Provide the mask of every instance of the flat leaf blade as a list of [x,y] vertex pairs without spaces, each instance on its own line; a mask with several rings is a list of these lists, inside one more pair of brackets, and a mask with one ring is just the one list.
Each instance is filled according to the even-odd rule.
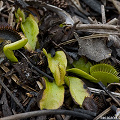
[[59,86],[62,86],[60,85],[64,84],[64,78],[66,73],[67,61],[65,53],[62,51],[58,51],[56,52],[54,58],[53,56],[52,58],[50,53],[47,53],[47,52],[44,48],[43,51],[46,56],[48,60],[48,64],[51,71],[52,72],[55,79],[56,84]]
[[28,42],[25,47],[30,51],[35,50],[37,40],[37,36],[39,32],[38,24],[37,23],[32,15],[29,15],[26,19],[24,23],[21,23],[21,28],[26,37],[27,37],[28,41]]
[[90,70],[90,67],[93,65],[91,63],[86,61],[82,56],[78,61],[74,61],[73,64],[74,67],[82,70],[89,74]]
[[52,82],[52,83],[48,81],[48,80],[44,78],[46,86],[46,88],[43,93],[42,99],[39,101],[39,105],[41,110],[44,109],[57,109],[61,106],[62,106],[64,99],[64,87],[62,86],[58,87],[60,86],[57,86],[55,82]]
[[83,100],[84,102],[85,97],[90,97],[90,93],[87,89],[87,87],[81,79],[75,77],[71,77],[69,76],[64,79],[69,79],[69,87],[71,95],[74,101],[81,106],[82,106]]
[[68,69],[67,72],[75,73],[75,74],[79,75],[79,76],[89,80],[92,82],[98,83],[96,82],[98,82],[97,79],[85,72],[81,70],[76,68],[71,68],[73,69]]

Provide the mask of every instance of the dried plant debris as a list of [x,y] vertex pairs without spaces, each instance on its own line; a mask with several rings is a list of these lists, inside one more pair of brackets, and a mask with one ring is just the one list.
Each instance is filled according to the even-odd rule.
[[90,15],[86,12],[88,11],[83,10],[83,9],[79,1],[80,0],[70,0],[74,5],[74,7],[75,5],[77,9],[82,13],[86,15]]
[[32,78],[33,80],[32,76],[32,72],[28,65],[27,61],[23,60],[21,60],[23,61],[13,65],[14,69],[17,71],[20,77],[21,83],[32,83],[33,82]]
[[103,38],[99,38],[98,40],[98,38],[94,39],[85,39],[87,40],[79,39],[79,38],[77,34],[75,34],[75,36],[78,41],[79,45],[79,49],[78,53],[79,55],[83,55],[89,58],[90,59],[95,61],[98,62],[100,61],[111,57],[111,53],[112,51],[108,48],[107,47],[105,44],[105,43]]
[[[1,0],[0,3],[0,106],[1,104],[0,114],[1,120],[27,119],[34,120],[42,119],[49,120],[47,119],[62,120],[97,119],[103,117],[119,115],[118,113],[120,104],[119,100],[120,94],[119,76],[120,72],[120,10],[119,6],[120,2],[119,0],[14,0]],[[112,110],[113,105],[115,109],[113,114]]]
[[4,89],[4,92],[2,96],[1,101],[3,101],[2,109],[3,113],[4,116],[8,116],[12,115],[12,113],[8,104],[7,96],[6,95],[6,91]]
[[93,98],[91,97],[86,97],[83,102],[82,107],[87,110],[94,111],[92,112],[97,112],[98,108],[97,104]]
[[109,35],[108,39],[108,43],[111,42],[113,44],[109,45],[107,46],[110,47],[113,45],[115,48],[119,49],[120,47],[120,37],[117,35]]
[[95,11],[100,14],[101,14],[101,3],[97,0],[88,0],[86,1],[82,0],[82,1]]

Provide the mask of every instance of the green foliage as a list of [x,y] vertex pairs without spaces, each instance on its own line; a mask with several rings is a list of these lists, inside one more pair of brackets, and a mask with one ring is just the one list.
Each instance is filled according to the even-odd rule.
[[67,72],[69,72],[79,75],[79,76],[91,81],[92,82],[98,83],[96,82],[98,82],[97,79],[85,72],[84,71],[77,68],[71,68],[73,69],[68,69]]
[[74,61],[73,64],[74,67],[80,69],[89,74],[90,70],[90,67],[93,65],[89,62],[90,61],[86,62],[85,58],[81,57],[78,61]]
[[114,67],[110,65],[106,64],[99,64],[92,66],[90,69],[90,73],[93,77],[97,79],[98,83],[100,81],[105,85],[107,86],[107,83],[110,83],[119,82],[119,78],[118,75],[117,77],[118,73]]
[[95,82],[96,84],[97,80],[97,79],[93,77],[90,75],[89,76],[90,71],[90,67],[93,65],[89,62],[90,61],[86,62],[86,59],[82,57],[77,61],[75,61],[74,60],[73,65],[75,68],[67,69],[67,72],[69,72],[79,75],[79,76],[89,80],[92,82]]
[[26,18],[25,22],[21,24],[21,28],[23,32],[28,39],[28,43],[26,44],[25,48],[30,51],[35,50],[36,45],[37,41],[37,36],[39,32],[38,24],[36,22],[33,16],[31,14]]
[[52,82],[52,83],[48,81],[48,80],[44,78],[46,88],[43,93],[42,98],[39,102],[39,106],[41,110],[44,109],[57,109],[61,106],[62,106],[64,99],[64,87],[62,86],[57,86],[55,82]]
[[67,85],[69,85],[70,92],[73,99],[76,103],[80,105],[81,108],[83,102],[85,98],[86,97],[90,97],[90,93],[87,88],[85,84],[81,79],[74,77],[67,76],[69,77],[67,77],[66,75],[65,80],[67,83]]
[[21,27],[22,30],[24,34],[28,40],[28,42],[25,47],[28,51],[34,51],[36,46],[37,40],[37,36],[39,33],[39,28],[37,22],[32,14],[28,14],[30,15],[26,18],[25,19],[25,15],[23,11],[22,9],[21,11],[20,7],[15,14],[15,15],[17,19],[17,21],[21,20],[19,19],[22,18]]
[[13,52],[13,50],[16,50],[21,48],[25,46],[28,40],[26,38],[22,38],[22,39],[12,43],[8,44],[3,47],[3,50],[5,55],[10,61],[14,62],[18,62],[18,60],[15,56]]
[[44,48],[43,51],[46,56],[48,60],[48,64],[50,69],[53,74],[55,81],[58,86],[60,86],[64,84],[64,78],[66,73],[67,61],[65,53],[62,51],[58,51],[56,52],[54,58],[53,56],[52,58],[50,53],[47,53],[47,52]]
[[15,11],[15,16],[17,19],[16,20],[17,24],[20,20],[21,18],[22,22],[25,22],[25,16],[24,11],[19,8],[18,9],[16,13]]

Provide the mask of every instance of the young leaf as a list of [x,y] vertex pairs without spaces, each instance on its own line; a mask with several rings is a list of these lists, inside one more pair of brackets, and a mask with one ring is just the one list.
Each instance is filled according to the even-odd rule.
[[18,23],[21,17],[23,23],[24,21],[25,23],[25,16],[24,11],[19,8],[18,9],[16,13],[15,14],[16,19],[17,17],[16,22]]
[[21,48],[25,46],[28,40],[26,38],[22,38],[22,39],[12,43],[8,44],[3,47],[3,50],[5,55],[10,61],[14,62],[18,62],[18,60],[15,56],[13,50],[16,50]]
[[48,60],[49,67],[51,71],[53,74],[55,81],[58,86],[62,86],[60,85],[64,84],[64,78],[66,73],[67,61],[65,53],[62,51],[58,51],[56,52],[54,57],[51,57],[51,54],[47,53],[47,52],[44,48],[43,51],[46,56]]
[[90,70],[90,67],[93,65],[89,62],[86,63],[85,59],[82,57],[77,61],[74,61],[73,64],[74,67],[80,69],[89,74]]
[[39,102],[39,106],[41,110],[44,109],[57,109],[61,106],[62,106],[64,99],[64,87],[62,86],[57,86],[55,82],[52,82],[52,83],[47,80],[48,79],[42,78],[44,79],[46,88],[43,93],[42,98]]
[[90,97],[90,93],[87,89],[87,87],[84,82],[80,79],[75,77],[71,77],[69,76],[67,77],[66,75],[65,80],[66,82],[67,80],[67,84],[69,80],[69,87],[71,95],[73,99],[76,103],[80,105],[81,108],[83,102],[85,98],[86,97]]
[[25,47],[26,47],[27,50],[32,51],[33,50],[34,51],[36,46],[37,38],[37,36],[39,32],[39,30],[37,22],[35,20],[33,15],[29,14],[29,15],[26,19],[24,23],[21,23],[21,28],[26,37],[27,37],[28,41],[28,42]]
[[92,66],[90,69],[90,73],[93,77],[97,79],[98,83],[100,80],[106,87],[108,82],[109,83],[119,82],[119,78],[118,75],[117,77],[118,73],[114,68],[113,66],[106,64],[99,64]]
[[73,69],[68,69],[67,72],[75,73],[75,74],[79,75],[79,76],[89,80],[89,81],[97,83],[98,82],[97,79],[85,72],[77,68],[71,68]]

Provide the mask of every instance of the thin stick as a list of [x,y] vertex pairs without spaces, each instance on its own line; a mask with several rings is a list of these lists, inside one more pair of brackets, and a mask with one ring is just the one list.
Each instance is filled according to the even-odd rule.
[[[79,37],[79,39],[90,39],[95,38],[106,37],[110,36],[107,34],[95,34],[91,35],[82,37]],[[76,39],[71,39],[73,40],[69,40],[65,42],[58,44],[58,46],[69,44],[74,42],[78,42],[77,41]]]
[[0,77],[0,83],[2,86],[12,98],[21,109],[21,110],[25,111],[22,105],[19,101],[11,92],[3,82]]
[[108,108],[101,113],[96,117],[92,120],[97,120],[104,116],[109,112],[111,111],[111,107]]
[[98,83],[100,86],[111,98],[120,106],[120,100],[118,99],[108,90],[107,89],[102,83],[103,82],[98,82]]
[[[88,87],[88,88],[92,93],[96,94],[100,94],[102,91],[104,95],[109,95],[103,90],[102,90],[94,88]],[[120,93],[112,92],[111,92],[115,97],[119,97],[120,99]]]
[[88,17],[89,20],[91,24],[95,24],[95,20],[94,22],[91,17]]
[[114,30],[118,30],[117,26],[113,25],[103,24],[77,24],[76,28],[77,30],[82,29],[101,29]]
[[118,23],[118,19],[117,18],[113,18],[113,19],[106,23],[107,24],[112,25],[116,25]]
[[70,110],[38,110],[40,111],[36,111],[23,113],[18,114],[9,116],[7,117],[1,118],[0,120],[15,120],[28,118],[37,116],[52,115],[58,115],[56,114],[63,115],[68,115],[72,116],[86,119],[93,120],[94,117],[93,117],[89,115],[78,112],[77,112]]
[[102,23],[105,24],[106,24],[106,18],[104,5],[101,5],[102,18]]
[[120,15],[120,2],[116,0],[112,0],[112,2],[117,10],[118,10],[118,11]]
[[118,30],[119,31],[107,29],[86,29],[88,30],[84,29],[80,29],[77,31],[87,32],[85,31],[92,33],[104,34],[115,35],[120,35],[120,31]]
[[49,79],[53,81],[54,79],[54,78],[45,73],[33,65],[23,53],[18,50],[17,50],[27,61],[31,67],[41,74],[45,76]]
[[[19,79],[14,73],[11,77],[13,81],[23,88],[27,90],[28,91],[30,91],[39,92],[37,91],[36,90],[32,88],[27,85],[23,84],[21,84]],[[2,64],[0,66],[2,69],[2,71],[3,69],[5,73],[9,72],[10,70]],[[6,76],[6,78],[7,78],[7,77]]]
[[68,59],[70,63],[73,63],[73,60],[66,52],[62,47],[58,45],[53,41],[52,42],[55,46],[59,48],[64,52]]

